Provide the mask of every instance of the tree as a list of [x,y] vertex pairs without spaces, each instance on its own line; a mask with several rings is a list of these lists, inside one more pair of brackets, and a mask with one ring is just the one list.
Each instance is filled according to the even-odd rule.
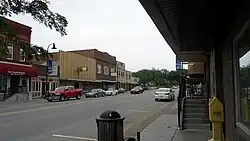
[[170,86],[178,84],[180,79],[181,73],[186,74],[187,70],[169,71],[165,69],[156,69],[152,68],[151,70],[147,69],[145,69],[138,71],[134,73],[133,72],[133,76],[138,77],[140,79],[140,83],[143,84],[148,84],[148,85],[152,84],[156,86]]
[[[2,16],[11,16],[14,14],[18,15],[23,14],[27,14],[32,16],[38,22],[43,24],[51,29],[54,29],[61,34],[61,36],[67,35],[66,30],[68,23],[65,17],[57,13],[52,12],[49,7],[49,3],[50,4],[48,0],[31,0],[33,1],[27,0],[1,0],[0,5],[0,30],[0,34],[5,35],[11,36],[18,40],[15,33],[5,22],[3,17],[1,17]],[[22,47],[25,53],[26,57],[30,60],[34,59],[34,58],[39,60],[43,58],[44,60],[47,55],[47,53],[45,49],[36,45],[32,45],[24,44],[26,45],[22,45]],[[1,57],[4,57],[8,55],[8,52],[6,44],[4,42],[0,40],[0,53]]]
[[247,88],[249,86],[250,82],[250,63],[249,65],[241,67],[240,72],[240,86],[243,88]]
[[[57,13],[52,12],[49,8],[49,4],[50,4],[48,0],[31,0],[33,1],[25,0],[1,0],[0,5],[0,15],[3,16],[11,16],[14,14],[18,15],[22,14],[26,14],[30,15],[37,21],[43,24],[51,29],[53,29],[53,28],[63,36],[64,35],[66,35],[66,28],[68,24],[68,23],[65,17]],[[2,19],[1,22],[4,22]]]

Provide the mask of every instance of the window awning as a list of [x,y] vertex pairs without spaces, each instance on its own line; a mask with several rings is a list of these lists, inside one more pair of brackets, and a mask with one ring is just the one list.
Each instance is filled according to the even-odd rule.
[[32,77],[36,77],[37,75],[37,69],[31,65],[27,65],[15,63],[5,62],[0,62],[0,75],[18,75]]

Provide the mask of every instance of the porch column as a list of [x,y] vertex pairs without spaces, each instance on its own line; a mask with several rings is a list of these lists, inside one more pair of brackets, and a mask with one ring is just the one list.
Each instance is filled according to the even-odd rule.
[[233,53],[233,47],[230,41],[229,45],[226,45],[223,50],[222,53],[221,58],[222,56],[222,76],[223,84],[221,87],[223,93],[224,99],[225,123],[225,140],[228,141],[234,141],[236,140],[235,129],[235,123],[236,119],[235,106],[234,87],[234,83],[233,82],[234,78],[233,67],[233,59],[235,59],[237,58],[233,58],[232,51]]
[[215,62],[214,60],[215,66],[215,95],[224,105],[224,101],[223,84],[223,71],[225,68],[223,70],[223,63],[222,50],[223,52],[222,47],[217,47],[219,46],[215,47],[214,52],[214,58]]
[[210,72],[209,74],[210,70],[210,60],[209,55],[206,55],[206,59],[204,63],[204,91],[203,92],[208,99],[211,95],[210,94],[210,88],[209,90],[210,86]]

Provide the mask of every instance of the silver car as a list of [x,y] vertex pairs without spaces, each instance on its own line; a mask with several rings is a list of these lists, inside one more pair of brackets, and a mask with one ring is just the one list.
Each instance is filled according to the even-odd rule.
[[155,93],[154,97],[155,95],[155,101],[164,100],[174,100],[175,99],[175,95],[173,90],[170,88],[159,88]]

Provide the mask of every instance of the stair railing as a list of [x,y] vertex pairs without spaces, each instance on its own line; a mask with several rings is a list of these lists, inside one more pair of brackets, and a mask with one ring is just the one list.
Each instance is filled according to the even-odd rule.
[[179,129],[183,129],[183,120],[184,116],[183,115],[184,103],[184,99],[186,96],[186,82],[185,78],[182,77],[181,80],[179,88],[179,92],[177,100],[178,110],[178,127]]

